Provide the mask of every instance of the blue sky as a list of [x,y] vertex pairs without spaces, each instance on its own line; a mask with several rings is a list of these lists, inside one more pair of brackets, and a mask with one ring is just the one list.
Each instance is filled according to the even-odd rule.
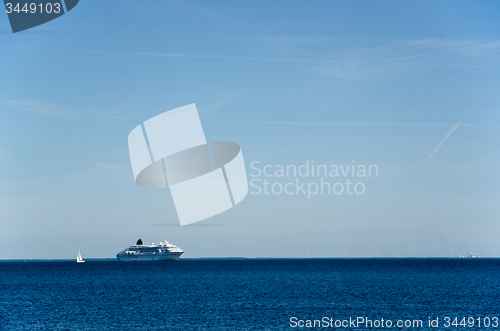
[[[220,1],[109,1],[85,0],[63,17],[32,29],[12,35],[6,14],[0,16],[0,226],[3,235],[0,244],[0,259],[73,258],[79,248],[86,257],[111,257],[140,237],[146,242],[172,241],[185,250],[185,257],[333,257],[350,256],[405,256],[444,256],[471,251],[488,257],[499,251],[500,117],[500,79],[500,5],[496,1],[384,2],[348,1],[262,1],[242,2]],[[360,196],[325,196],[249,195],[239,205],[196,226],[180,227],[169,190],[142,189],[134,182],[128,154],[127,136],[134,127],[159,113],[194,102],[197,106],[207,140],[231,140],[241,145],[249,175],[252,160],[271,165],[300,165],[309,160],[328,165],[377,164],[380,176],[365,180],[366,192]]]

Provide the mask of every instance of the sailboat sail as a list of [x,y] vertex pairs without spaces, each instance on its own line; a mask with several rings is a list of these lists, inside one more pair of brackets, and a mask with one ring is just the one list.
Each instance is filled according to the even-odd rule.
[[77,256],[77,263],[81,263],[85,262],[82,258],[80,250],[79,249]]

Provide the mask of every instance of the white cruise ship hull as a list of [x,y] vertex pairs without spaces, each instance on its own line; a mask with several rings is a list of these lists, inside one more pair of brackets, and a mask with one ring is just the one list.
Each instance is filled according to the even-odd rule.
[[184,252],[167,252],[165,253],[140,253],[134,254],[118,253],[116,257],[119,260],[125,262],[131,262],[152,261],[166,261],[170,260],[174,261],[179,259],[180,255]]

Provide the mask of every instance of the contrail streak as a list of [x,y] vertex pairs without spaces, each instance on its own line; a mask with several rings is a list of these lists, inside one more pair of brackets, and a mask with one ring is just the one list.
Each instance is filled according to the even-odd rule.
[[461,124],[461,120],[460,122],[452,127],[446,135],[439,143],[434,149],[428,157],[422,161],[412,166],[417,166],[422,164],[426,162],[440,149],[443,144],[451,135],[460,125]]
[[461,121],[460,122],[452,127],[445,136],[438,144],[426,159],[408,167],[397,173],[395,174],[401,174],[399,173],[405,172],[409,170],[426,162],[434,156],[435,154],[441,147],[444,143],[451,135],[460,125]]

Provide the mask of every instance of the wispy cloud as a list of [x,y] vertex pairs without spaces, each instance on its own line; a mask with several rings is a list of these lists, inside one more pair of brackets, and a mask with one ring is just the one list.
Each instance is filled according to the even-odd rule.
[[93,115],[83,111],[78,111],[69,107],[63,105],[50,103],[46,103],[38,101],[24,100],[6,100],[5,102],[9,108],[19,110],[31,112],[46,116],[66,118],[89,118],[112,119],[135,119],[140,117],[135,116],[113,115]]
[[[377,40],[373,41],[361,40],[340,40],[335,38],[318,36],[308,37],[285,36],[283,37],[271,37],[261,38],[261,42],[271,46],[282,53],[292,53],[296,56],[265,57],[239,56],[235,55],[191,54],[160,52],[87,51],[74,50],[69,52],[97,54],[144,56],[174,58],[278,62],[300,63],[309,64],[308,71],[315,74],[351,80],[384,77],[416,70],[438,66],[455,67],[468,67],[493,69],[500,68],[500,40],[483,40],[479,39],[461,40],[438,39],[404,40]],[[320,57],[301,57],[296,54],[311,54],[310,47],[321,47]]]
[[482,56],[496,54],[500,53],[500,40],[490,39],[418,39],[414,40],[402,40],[398,41],[401,45],[406,45],[410,47],[417,47],[421,49],[445,51],[458,54],[472,56]]
[[[277,125],[287,125],[310,126],[382,126],[405,126],[428,127],[446,127],[453,126],[453,127],[457,125],[446,123],[416,123],[394,122],[324,122],[302,121],[280,121],[246,120],[235,120],[231,121],[219,120],[214,120],[206,119],[202,121],[211,122],[229,123],[250,124]],[[460,124],[461,127],[481,127],[500,128],[500,125],[486,124]]]
[[[279,53],[273,52],[274,56],[255,56],[230,54],[191,54],[156,51],[122,51],[53,49],[54,51],[87,54],[144,56],[174,58],[228,60],[281,62],[317,64],[309,69],[313,73],[344,78],[361,78],[417,69],[422,67],[445,66],[488,68],[500,68],[500,40],[496,39],[352,39],[335,38],[330,36],[273,36],[269,37],[235,36],[229,36],[241,40],[245,40],[252,43],[256,41],[262,44],[273,45],[277,47],[292,47],[294,56],[275,56]],[[10,48],[19,46],[0,46],[0,48]],[[304,56],[304,54],[321,54],[319,55]]]
[[301,62],[305,63],[324,62],[331,62],[334,60],[324,59],[311,59],[289,58],[253,57],[241,56],[219,55],[190,54],[173,53],[153,52],[132,52],[110,51],[89,51],[69,50],[68,52],[76,53],[93,54],[127,55],[147,56],[158,57],[182,58],[205,59],[227,59],[232,60],[255,61],[282,62]]
[[237,99],[235,98],[225,98],[227,99],[218,100],[217,102],[206,105],[199,106],[198,109],[200,113],[210,113],[215,111],[232,103]]
[[389,40],[381,41],[375,46],[365,46],[361,44],[357,46],[343,47],[331,55],[330,59],[335,61],[329,64],[318,64],[310,69],[312,73],[344,79],[359,79],[384,77],[425,68],[432,68],[437,66],[450,67],[458,67],[496,69],[500,69],[500,40],[474,40],[423,39],[421,40]]
[[327,36],[277,36],[273,37],[266,36],[262,37],[256,37],[259,39],[268,42],[276,44],[293,44],[312,45],[316,45],[328,43],[335,41],[344,40],[344,39],[335,38]]
[[262,37],[255,37],[264,42],[279,45],[298,45],[311,46],[318,45],[323,46],[329,44],[337,46],[336,48],[342,51],[355,51],[376,52],[392,50],[425,52],[430,51],[445,51],[463,55],[478,56],[489,55],[500,52],[500,40],[494,39],[441,39],[437,38],[431,39],[373,39],[337,38],[329,36],[275,36],[273,37],[266,36]]
[[314,74],[352,80],[385,77],[438,66],[445,67],[488,69],[500,69],[500,40],[496,39],[411,39],[407,40],[391,39],[342,39],[325,36],[290,36],[256,37],[242,36],[238,39],[244,40],[248,43],[258,42],[260,46],[264,45],[272,46],[268,56],[251,56],[249,51],[240,56],[236,54],[194,54],[147,51],[64,50],[59,48],[53,51],[86,54],[135,56],[188,59],[200,59],[294,63],[303,63],[307,71]]
[[19,100],[6,100],[5,102],[9,107],[13,109],[27,111],[36,113],[47,116],[60,117],[72,117],[68,113],[63,106],[55,104],[50,104],[37,101]]
[[376,47],[347,49],[341,50],[330,56],[333,61],[330,63],[317,64],[310,68],[311,73],[345,79],[360,79],[384,77],[413,70],[417,66],[421,66],[425,64],[426,60],[423,54],[418,52],[411,52],[399,49],[391,45],[385,45]]
[[290,53],[300,51],[304,46],[309,47],[321,46],[327,44],[331,43],[334,41],[339,41],[339,39],[327,36],[274,36],[276,37],[268,36],[261,36],[257,37],[249,38],[251,40],[255,40],[259,42],[263,42],[269,49],[283,53]]

